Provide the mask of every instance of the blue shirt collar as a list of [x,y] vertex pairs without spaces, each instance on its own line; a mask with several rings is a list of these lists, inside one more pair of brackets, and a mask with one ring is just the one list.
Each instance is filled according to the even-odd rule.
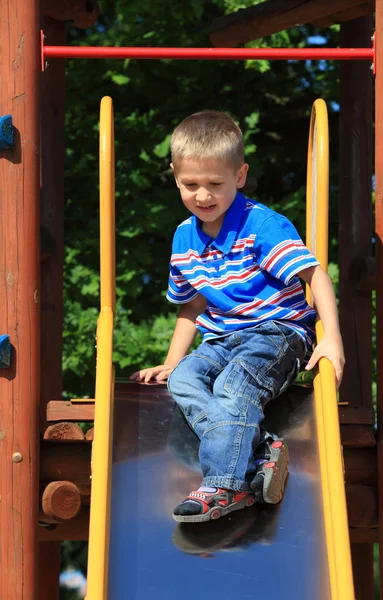
[[244,210],[246,206],[246,198],[238,191],[236,196],[226,213],[220,230],[217,238],[213,238],[204,232],[200,226],[198,218],[194,214],[192,217],[192,241],[193,247],[201,256],[206,247],[210,245],[223,252],[224,255],[228,254],[233,244],[237,237],[240,221]]

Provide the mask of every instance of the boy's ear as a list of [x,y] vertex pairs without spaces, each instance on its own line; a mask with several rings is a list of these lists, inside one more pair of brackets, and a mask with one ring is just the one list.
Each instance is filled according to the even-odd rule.
[[180,187],[178,182],[177,177],[175,170],[174,164],[172,163],[170,163],[170,168],[172,169],[175,179],[176,184],[178,188]]
[[246,163],[244,163],[239,170],[237,174],[237,188],[239,189],[245,186],[249,165]]

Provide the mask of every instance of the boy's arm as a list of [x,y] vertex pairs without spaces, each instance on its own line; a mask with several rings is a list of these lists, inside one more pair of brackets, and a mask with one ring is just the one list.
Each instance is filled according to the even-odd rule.
[[164,363],[155,367],[143,369],[132,374],[130,378],[136,381],[143,381],[146,383],[152,380],[159,381],[163,381],[167,379],[181,358],[187,355],[197,335],[197,329],[195,323],[196,317],[206,309],[206,300],[200,293],[196,298],[185,304],[181,305],[178,313],[177,320],[167,356]]
[[322,339],[316,347],[306,367],[306,370],[311,370],[321,357],[325,357],[329,359],[334,366],[338,389],[341,382],[345,360],[342,340],[339,327],[338,314],[335,295],[330,278],[324,270],[320,266],[310,267],[297,274],[302,279],[310,286],[314,299],[316,308],[323,325],[324,331],[324,335]]

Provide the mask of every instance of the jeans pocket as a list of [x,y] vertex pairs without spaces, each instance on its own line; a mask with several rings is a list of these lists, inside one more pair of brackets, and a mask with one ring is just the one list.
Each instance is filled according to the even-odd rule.
[[259,406],[260,405],[259,396],[259,387],[252,373],[247,367],[246,361],[239,361],[230,364],[230,370],[224,382],[224,390],[233,400],[233,406],[231,406],[229,412],[234,415],[239,415],[242,411],[246,409],[247,403],[250,402]]
[[300,370],[300,362],[299,358],[295,357],[291,360],[291,357],[284,355],[281,360],[276,361],[263,373],[258,373],[256,377],[260,386],[268,391],[271,396],[266,401],[273,399],[281,395],[295,380]]

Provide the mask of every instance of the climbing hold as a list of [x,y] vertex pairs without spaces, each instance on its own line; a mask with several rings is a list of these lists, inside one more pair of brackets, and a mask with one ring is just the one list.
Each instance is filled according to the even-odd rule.
[[9,335],[0,335],[0,368],[8,368],[10,365],[10,339]]
[[14,130],[12,122],[12,115],[7,115],[0,118],[0,151],[8,150],[8,149],[13,147],[14,143]]

